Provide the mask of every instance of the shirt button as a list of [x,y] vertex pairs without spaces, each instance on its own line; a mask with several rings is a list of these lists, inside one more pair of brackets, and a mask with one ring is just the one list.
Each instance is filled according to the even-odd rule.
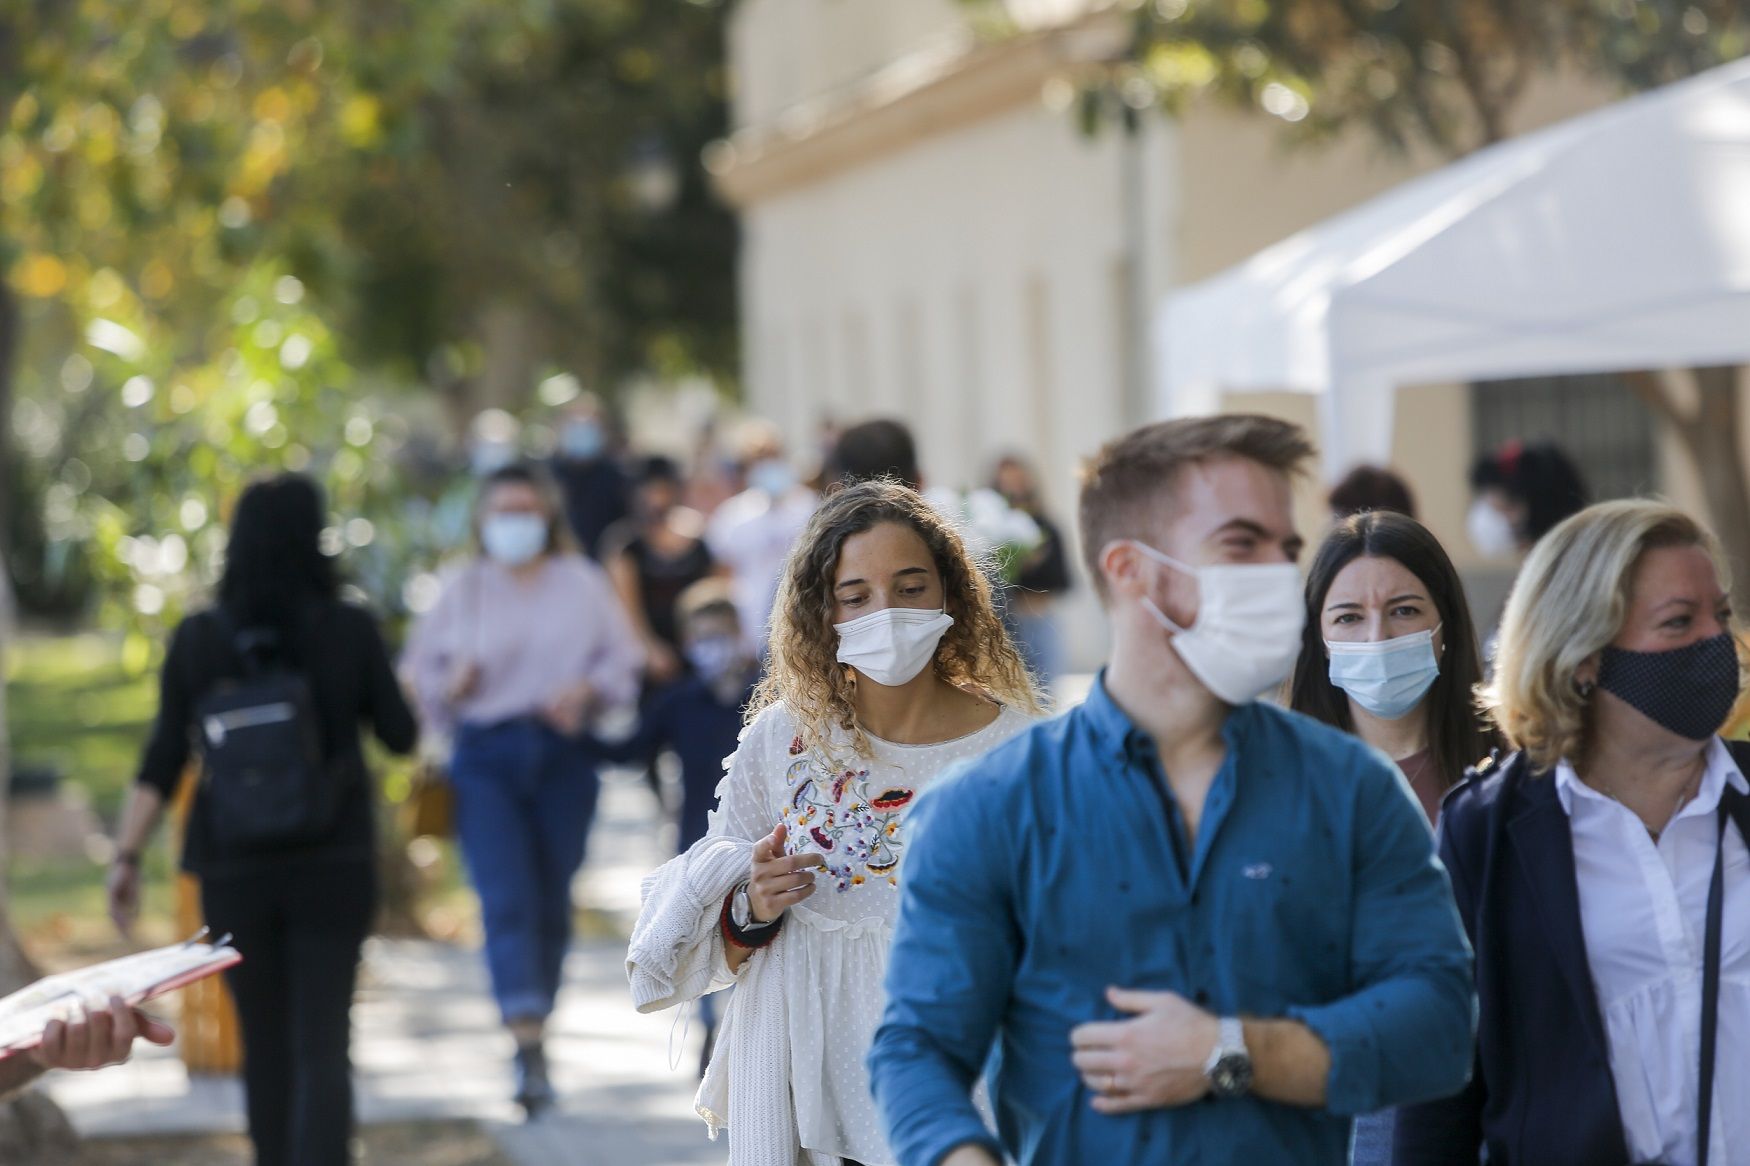
[[1194,999],[1197,1004],[1206,1006],[1209,1001],[1209,995],[1207,991],[1199,988],[1194,994]]

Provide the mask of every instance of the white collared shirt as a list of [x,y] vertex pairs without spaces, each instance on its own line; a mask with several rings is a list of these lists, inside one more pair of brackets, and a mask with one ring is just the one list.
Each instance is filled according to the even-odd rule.
[[[1705,914],[1717,838],[1716,811],[1726,784],[1748,793],[1750,787],[1717,737],[1708,745],[1706,769],[1697,794],[1668,825],[1656,843],[1633,811],[1582,782],[1566,760],[1558,766],[1554,778],[1561,804],[1570,817],[1582,926],[1590,969],[1607,1035],[1610,1061],[1631,1161],[1653,1161],[1689,1166],[1696,1162],[1701,987]],[[1710,1164],[1750,1163],[1750,1000],[1750,854],[1736,828],[1726,829],[1724,919]]]

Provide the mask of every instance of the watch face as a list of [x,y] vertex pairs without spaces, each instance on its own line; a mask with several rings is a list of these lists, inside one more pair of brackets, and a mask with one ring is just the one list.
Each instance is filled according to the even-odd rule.
[[1254,1071],[1249,1057],[1243,1053],[1230,1053],[1220,1058],[1209,1075],[1214,1092],[1221,1097],[1227,1098],[1240,1096],[1250,1091]]

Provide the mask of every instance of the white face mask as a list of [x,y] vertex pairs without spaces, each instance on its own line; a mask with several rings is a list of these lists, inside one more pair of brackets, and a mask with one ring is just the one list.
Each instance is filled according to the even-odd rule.
[[506,512],[487,515],[481,524],[481,541],[488,556],[507,566],[521,566],[533,560],[545,550],[548,537],[548,520],[544,515],[522,512]]
[[1418,706],[1439,675],[1439,662],[1432,643],[1437,628],[1382,641],[1368,642],[1326,641],[1330,681],[1369,713],[1384,720],[1396,720],[1409,714]]
[[1305,617],[1303,589],[1298,568],[1293,563],[1188,565],[1134,539],[1132,544],[1155,561],[1196,577],[1199,591],[1199,612],[1195,623],[1189,630],[1176,624],[1146,595],[1143,601],[1157,621],[1174,634],[1172,645],[1189,670],[1213,694],[1233,706],[1252,701],[1287,679],[1298,656]]
[[852,667],[873,682],[885,686],[898,686],[910,682],[929,664],[944,633],[955,621],[941,609],[888,608],[834,626],[839,636],[838,661]]
[[1467,515],[1467,534],[1476,551],[1486,558],[1503,558],[1513,555],[1518,549],[1518,539],[1511,519],[1497,507],[1486,500],[1478,498],[1472,505]]

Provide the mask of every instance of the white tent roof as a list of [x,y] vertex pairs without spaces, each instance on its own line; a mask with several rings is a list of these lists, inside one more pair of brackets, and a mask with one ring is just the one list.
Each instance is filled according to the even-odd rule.
[[1160,403],[1168,416],[1211,411],[1224,391],[1294,390],[1322,394],[1326,467],[1334,473],[1359,460],[1386,461],[1391,451],[1393,390],[1410,384],[1750,361],[1750,62],[1749,58],[1477,153],[1274,245],[1235,268],[1169,296],[1156,321]]

